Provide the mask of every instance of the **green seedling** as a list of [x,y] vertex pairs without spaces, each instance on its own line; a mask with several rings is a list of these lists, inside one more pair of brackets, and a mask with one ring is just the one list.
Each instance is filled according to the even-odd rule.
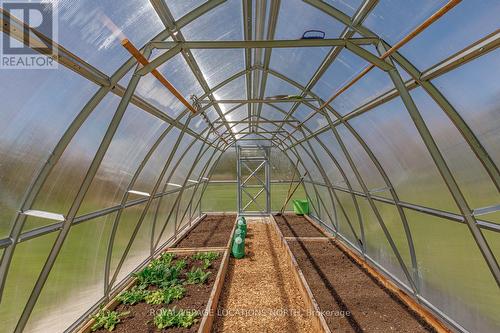
[[140,288],[146,289],[149,286],[155,286],[164,288],[181,283],[181,279],[179,278],[181,271],[185,268],[186,264],[185,260],[178,260],[175,264],[167,263],[168,261],[156,260],[135,275],[137,277]]
[[205,268],[205,270],[211,267],[212,263],[213,262],[208,259],[203,259],[203,261],[202,266],[204,270]]
[[198,260],[202,261],[202,265],[203,269],[207,269],[211,267],[213,261],[217,259],[219,257],[219,253],[213,252],[201,252],[194,254],[191,258],[194,260]]
[[140,302],[144,300],[145,298],[149,293],[148,291],[137,286],[134,286],[131,290],[125,291],[118,295],[117,300],[125,304],[133,305]]
[[202,270],[202,269],[198,267],[198,268],[193,267],[190,272],[186,272],[187,281],[185,282],[188,284],[201,284],[205,283],[208,279],[211,273],[212,272],[206,272]]
[[175,300],[178,300],[184,297],[185,289],[181,286],[174,286],[164,289],[160,289],[150,293],[145,297],[146,303],[151,304],[169,304]]
[[170,327],[179,327],[188,328],[197,322],[197,318],[199,315],[196,311],[178,310],[174,307],[173,309],[161,309],[160,313],[154,317],[154,324],[158,329],[162,329]]
[[201,252],[194,254],[192,257],[193,260],[204,260],[206,259],[212,261],[216,260],[219,256],[219,253],[213,252]]
[[128,315],[131,312],[125,312],[119,313],[119,312],[102,309],[100,309],[98,313],[92,317],[95,321],[94,325],[91,328],[92,331],[95,331],[99,329],[104,328],[109,331],[113,331],[117,324],[121,322],[121,318]]
[[173,253],[163,252],[157,260],[165,264],[170,265],[175,258],[177,256]]

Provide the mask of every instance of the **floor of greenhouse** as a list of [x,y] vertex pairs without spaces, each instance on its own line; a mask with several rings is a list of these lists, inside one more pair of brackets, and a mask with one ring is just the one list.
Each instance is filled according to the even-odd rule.
[[242,259],[231,258],[218,308],[213,330],[215,332],[314,332],[313,328],[311,314],[306,311],[306,307],[301,295],[297,291],[297,285],[286,256],[280,248],[275,246],[279,241],[279,240],[268,218],[248,218],[248,234],[245,240],[246,257]]

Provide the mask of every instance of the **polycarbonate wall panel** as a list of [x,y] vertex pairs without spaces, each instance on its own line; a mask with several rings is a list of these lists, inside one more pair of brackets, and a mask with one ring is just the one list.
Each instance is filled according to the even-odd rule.
[[39,298],[26,328],[25,332],[61,332],[65,330],[85,312],[104,296],[103,285],[105,262],[108,243],[113,221],[116,214],[110,214],[72,227]]
[[460,115],[466,122],[483,145],[497,166],[500,165],[500,149],[498,149],[500,142],[500,118],[498,114],[500,102],[499,97],[499,88],[497,80],[500,74],[500,50],[497,49],[488,54],[438,78],[432,81],[436,86],[456,109]]
[[52,233],[18,244],[14,253],[5,286],[3,290],[2,305],[0,308],[0,320],[2,323],[2,330],[6,332],[13,332],[18,320],[34,286],[51,248],[56,238],[56,234]]
[[180,134],[180,130],[173,128],[165,136],[162,141],[154,151],[139,175],[133,189],[136,190],[149,193],[151,192],[168,158],[168,157],[172,150],[172,142],[175,142]]
[[[0,236],[6,236],[10,229],[14,216],[21,206],[21,200],[32,180],[50,155],[52,150],[71,122],[98,88],[85,79],[66,69],[61,68],[53,71],[9,70],[2,71],[2,78],[0,82],[0,98],[2,102],[2,107],[0,113],[0,189]],[[78,90],[78,94],[73,93]]]
[[271,59],[270,68],[282,74],[286,75],[293,80],[304,86],[309,82],[310,78],[318,68],[329,51],[329,48],[322,47],[322,48],[317,47],[315,48],[289,48],[273,49]]
[[[387,238],[383,231],[377,218],[367,199],[357,197],[357,201],[361,212],[365,236],[365,248],[368,256],[396,277],[403,283],[408,285],[408,282],[393,250],[391,247]],[[389,230],[395,229],[388,224],[393,223],[398,224],[396,219],[392,219],[388,221],[383,220]],[[394,234],[394,231],[389,231],[394,241],[398,235]],[[409,271],[411,272],[411,266],[406,259],[405,263],[407,266]],[[384,207],[379,206],[382,210],[381,214],[384,214]],[[403,244],[404,242],[401,238],[398,243]],[[378,204],[376,209],[379,209]]]
[[173,211],[171,214],[171,211],[174,206],[175,201],[179,192],[175,193],[169,194],[162,197],[154,200],[151,206],[151,212],[155,211],[154,212],[154,242],[160,246],[169,240],[174,235],[175,231],[175,215]]
[[412,231],[421,281],[421,295],[456,321],[470,332],[497,332],[500,328],[500,318],[497,313],[500,306],[500,291],[466,225],[411,211],[405,209]]
[[[33,208],[62,214],[66,215],[78,191],[103,137],[115,110],[120,100],[114,95],[107,95],[95,109],[84,123],[71,141],[59,160],[54,167],[46,181],[33,205]],[[36,227],[40,227],[54,222],[53,221],[40,219],[39,221],[25,224],[24,230],[29,230]]]
[[237,161],[236,152],[234,148],[230,148],[224,152],[216,162],[215,168],[210,176],[210,180],[232,180],[236,181],[237,176],[236,173],[236,165]]
[[360,116],[350,120],[350,123],[365,141],[383,167],[400,198],[403,201],[452,212],[459,212],[453,200],[433,161],[401,100],[399,98],[382,105]]
[[[474,209],[492,206],[500,203],[500,194],[496,188],[479,160],[458,130],[440,108],[421,87],[412,91],[412,96],[423,117],[426,122],[454,176],[464,195],[471,208]],[[500,143],[500,134],[498,139]],[[500,128],[500,122],[498,124]]]
[[122,198],[133,175],[150,148],[166,127],[165,123],[139,109],[132,105],[129,105],[117,130],[102,162],[96,174],[79,211],[79,215],[96,211],[96,210],[113,206],[119,203]]
[[[336,128],[340,137],[356,167],[369,191],[374,190],[379,190],[388,186],[368,154],[361,144],[349,130],[343,125],[336,126]],[[379,194],[385,196],[389,196],[388,192],[380,192]]]
[[293,211],[293,200],[302,200],[306,199],[303,185],[299,185],[293,194],[292,193],[293,189],[299,184],[295,182],[293,183],[289,183],[271,184],[271,211],[280,211],[288,198],[288,201],[285,207],[285,211]]
[[[361,187],[357,179],[353,170],[348,162],[345,155],[342,150],[342,149],[332,131],[327,131],[318,136],[318,137],[328,149],[340,168],[344,173],[347,180],[352,189],[361,191]],[[341,187],[346,188],[348,187],[346,181],[343,177],[339,178],[336,172],[330,176],[336,178],[332,185]]]
[[203,195],[201,203],[201,208],[203,212],[237,211],[237,183],[209,183]]
[[[141,204],[126,208],[122,212],[119,220],[116,229],[112,252],[110,268],[110,275],[113,276],[130,241],[135,228],[138,225],[139,219],[144,209],[146,204]],[[145,259],[148,253],[144,252],[143,255],[142,260],[133,254],[129,253],[127,260],[121,269],[120,279],[122,278],[138,265],[141,261]],[[144,234],[136,236],[140,239]],[[120,281],[118,278],[114,285]]]

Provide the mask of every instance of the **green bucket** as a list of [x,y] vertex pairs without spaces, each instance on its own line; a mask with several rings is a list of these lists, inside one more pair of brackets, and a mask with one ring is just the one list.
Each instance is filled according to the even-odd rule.
[[310,214],[309,213],[309,205],[308,200],[293,200],[294,213],[298,215]]

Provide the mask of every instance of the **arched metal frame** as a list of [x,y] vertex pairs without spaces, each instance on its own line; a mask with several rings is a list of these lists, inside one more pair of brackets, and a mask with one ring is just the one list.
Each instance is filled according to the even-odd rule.
[[[355,237],[359,239],[337,195],[338,191],[349,193],[354,203],[360,226],[362,245],[350,244],[365,254],[363,224],[356,197],[366,198],[397,258],[416,298],[422,300],[418,293],[419,279],[413,242],[403,208],[412,209],[463,223],[467,225],[495,280],[500,286],[500,270],[497,261],[481,231],[485,229],[499,232],[500,228],[485,221],[478,221],[474,215],[408,91],[419,86],[436,102],[457,129],[483,166],[496,188],[500,190],[500,173],[497,166],[469,127],[452,105],[439,91],[430,80],[492,50],[497,46],[497,38],[465,59],[456,54],[446,66],[437,65],[421,73],[397,51],[387,59],[385,68],[395,87],[343,117],[330,106],[320,112],[329,124],[313,132],[302,122],[294,128],[302,133],[303,139],[294,138],[293,132],[286,136],[279,133],[285,123],[274,122],[261,117],[262,103],[248,105],[249,126],[235,133],[225,118],[244,104],[240,104],[224,114],[212,93],[244,74],[246,79],[247,98],[263,99],[269,74],[300,88],[302,98],[308,95],[323,103],[311,90],[342,50],[343,46],[333,46],[306,86],[302,86],[286,76],[269,68],[272,47],[264,49],[264,63],[251,66],[250,47],[245,50],[245,70],[235,74],[210,89],[189,48],[174,47],[151,62],[157,66],[180,52],[205,92],[202,97],[211,100],[204,108],[214,107],[220,120],[234,143],[239,140],[235,136],[247,129],[271,142],[287,155],[292,153],[303,168],[308,170],[296,148],[301,146],[323,178],[324,183],[318,185],[308,173],[308,180],[332,224],[335,234],[339,232],[336,217],[332,217],[317,190],[317,186],[326,186],[334,211],[336,203],[348,222]],[[0,241],[0,245],[4,250],[0,267],[0,298],[3,290],[16,244],[50,232],[59,232],[16,328],[16,333],[23,330],[54,264],[71,226],[117,211],[109,244],[106,263],[105,296],[109,295],[114,281],[153,200],[159,198],[151,234],[151,256],[155,254],[165,227],[175,209],[176,233],[181,199],[186,188],[194,188],[181,220],[192,205],[194,197],[199,193],[199,198],[194,207],[198,207],[208,183],[204,181],[192,186],[186,184],[196,164],[192,166],[180,189],[166,192],[166,186],[157,194],[158,188],[175,155],[175,150],[185,133],[194,138],[188,148],[177,162],[178,166],[196,141],[203,143],[195,156],[200,157],[213,148],[209,161],[199,174],[210,177],[223,153],[231,146],[209,141],[210,131],[208,127],[199,134],[188,128],[191,116],[184,123],[180,120],[188,114],[186,109],[175,119],[170,117],[136,95],[135,90],[142,75],[147,74],[147,68],[137,67],[126,89],[117,84],[136,63],[132,57],[109,78],[83,61],[83,67],[72,67],[72,55],[63,50],[59,61],[79,74],[102,86],[75,118],[54,148],[50,156],[26,192],[9,237]],[[401,98],[445,183],[461,212],[459,215],[401,202],[385,171],[374,154],[348,121],[398,96]],[[120,205],[82,216],[77,216],[78,211],[130,102],[170,125],[150,148],[128,185],[127,191],[131,189],[147,162],[163,139],[175,127],[181,131],[149,198],[128,202],[128,192],[124,193]],[[21,213],[31,208],[46,180],[80,127],[110,91],[122,98],[64,221],[45,228],[24,233],[22,230],[27,217]],[[367,187],[336,128],[340,124],[344,125],[368,155],[389,190],[392,200],[374,196]],[[150,0],[166,28],[140,50],[148,57],[156,43],[171,37],[176,42],[186,42],[180,29],[225,1],[221,0],[210,1],[198,7],[178,20],[174,20],[164,0]],[[376,46],[381,55],[391,46],[361,24],[376,4],[378,0],[365,0],[352,18],[339,11],[329,4],[316,0],[305,0],[305,2],[331,16],[346,26],[339,39],[349,39],[356,33],[368,38],[375,38],[379,41]],[[113,241],[121,214],[125,208],[142,203],[146,204],[129,243],[111,280],[109,278],[109,263],[113,247]],[[375,201],[396,205],[407,240],[412,262],[412,272],[407,269],[376,206]],[[362,193],[353,190],[342,167],[318,135],[330,130],[337,140],[350,167],[362,188]],[[338,169],[348,188],[341,188],[331,183],[310,141],[320,145]],[[178,193],[157,241],[153,242],[156,219],[163,195]],[[281,1],[273,1],[270,8],[267,40],[273,40]],[[284,113],[284,120],[294,119],[293,114],[302,103],[313,110],[315,106],[304,100],[296,102],[288,112],[270,104],[278,112]],[[265,130],[258,125],[261,120],[267,120],[276,127],[270,138],[259,133]],[[377,56],[366,53],[350,45],[349,50],[380,66]],[[411,82],[403,82],[394,62],[411,75]],[[244,30],[246,40],[252,33],[251,20],[245,19]],[[252,17],[252,7],[243,5],[244,18]],[[331,112],[338,118],[332,121],[326,112]],[[218,153],[219,155],[209,169],[210,162]],[[167,179],[174,175],[174,166]],[[313,207],[314,211],[319,212],[319,207]],[[30,28],[29,33],[37,33]]]

